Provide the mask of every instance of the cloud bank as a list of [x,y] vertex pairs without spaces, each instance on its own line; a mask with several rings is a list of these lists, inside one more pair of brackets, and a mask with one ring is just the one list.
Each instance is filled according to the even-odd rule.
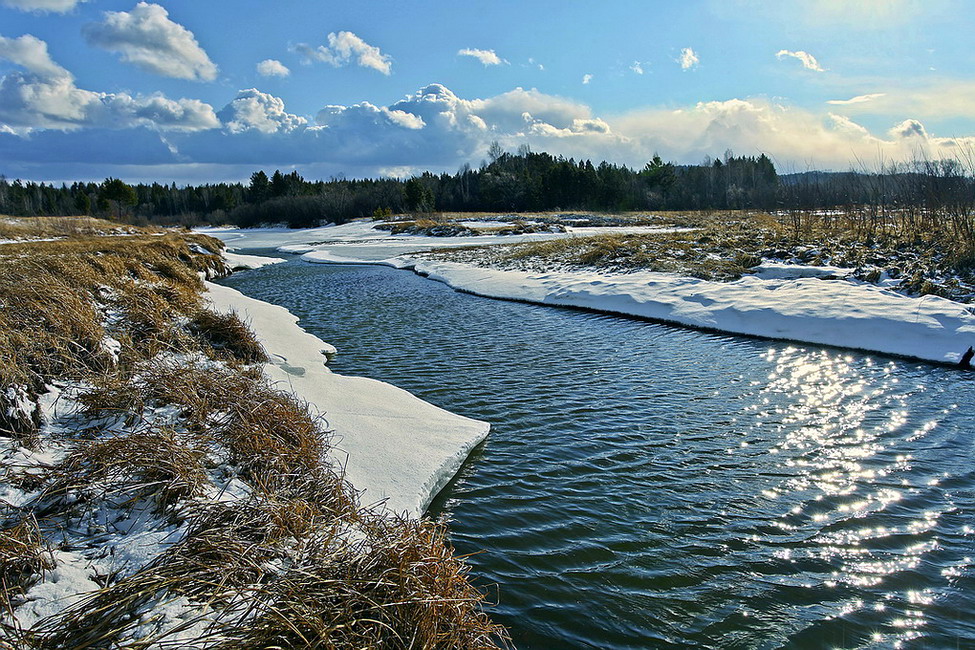
[[84,25],[83,34],[90,45],[120,54],[122,59],[152,73],[167,77],[200,81],[212,81],[217,77],[218,69],[198,43],[192,32],[168,18],[168,12],[162,6],[140,1],[131,12],[105,12],[104,22]]
[[[0,54],[26,70],[9,74],[0,83],[0,159],[5,161],[8,176],[41,163],[82,175],[88,164],[94,178],[128,173],[144,164],[147,178],[161,168],[172,174],[185,173],[185,182],[199,182],[201,170],[215,177],[246,177],[254,168],[299,167],[307,176],[405,174],[423,170],[454,171],[465,163],[479,164],[493,140],[511,151],[526,143],[536,150],[578,159],[606,160],[640,167],[656,153],[678,163],[696,163],[731,149],[740,155],[769,154],[782,172],[827,168],[846,170],[853,164],[905,159],[915,155],[946,157],[975,146],[975,138],[953,139],[932,135],[919,118],[906,116],[878,136],[846,115],[814,113],[763,99],[727,99],[677,108],[651,108],[616,116],[596,115],[587,104],[523,87],[485,98],[463,98],[441,84],[431,84],[386,106],[364,102],[349,105],[325,104],[313,118],[289,112],[282,99],[252,87],[241,91],[218,111],[199,101],[98,93],[77,88],[72,77],[48,57],[44,43],[32,37],[0,40]],[[845,109],[870,103],[840,104]]]
[[194,131],[218,127],[220,123],[209,104],[193,99],[171,100],[159,94],[147,96],[133,96],[126,93],[100,93],[77,88],[73,75],[50,58],[46,43],[30,34],[14,39],[0,37],[0,57],[26,69],[7,74],[0,81],[0,124],[9,132],[24,134],[36,129],[53,129],[70,130],[87,128],[127,129],[137,127],[147,127],[160,131]]

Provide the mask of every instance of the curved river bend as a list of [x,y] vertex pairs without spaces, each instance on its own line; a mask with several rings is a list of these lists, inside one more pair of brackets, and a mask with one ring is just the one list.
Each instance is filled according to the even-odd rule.
[[248,295],[285,306],[312,332],[339,348],[333,370],[387,380],[449,410],[492,422],[492,434],[432,507],[449,520],[454,544],[474,565],[474,576],[499,600],[491,615],[510,628],[517,648],[820,647],[975,647],[975,374],[841,351],[697,332],[622,318],[473,297],[405,272],[379,267],[313,265],[293,260],[225,280]]

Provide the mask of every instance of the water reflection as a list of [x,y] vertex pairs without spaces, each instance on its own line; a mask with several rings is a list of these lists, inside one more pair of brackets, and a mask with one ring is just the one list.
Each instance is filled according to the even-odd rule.
[[[806,582],[805,588],[835,591],[835,604],[827,619],[849,619],[858,612],[869,611],[872,627],[870,643],[898,647],[921,636],[938,593],[933,586],[925,587],[916,572],[939,548],[939,519],[954,506],[947,500],[921,512],[888,511],[905,499],[918,499],[941,481],[914,470],[912,455],[903,443],[918,440],[935,429],[957,406],[948,407],[913,425],[909,405],[913,396],[926,390],[923,384],[906,391],[900,389],[896,362],[886,361],[882,374],[864,375],[862,368],[873,368],[877,362],[868,358],[856,363],[854,357],[825,350],[806,351],[796,347],[769,349],[764,358],[774,367],[754,406],[754,428],[765,428],[781,441],[769,450],[794,472],[763,494],[792,505],[774,524],[777,529],[806,540],[794,547],[773,551],[773,557],[794,562],[804,559],[819,562],[823,568],[815,582]],[[853,587],[856,597],[845,597]]]

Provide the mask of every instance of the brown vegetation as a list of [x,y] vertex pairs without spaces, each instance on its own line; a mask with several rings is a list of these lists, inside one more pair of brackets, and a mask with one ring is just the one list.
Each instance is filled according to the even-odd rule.
[[661,213],[652,217],[656,225],[679,226],[682,231],[632,235],[610,234],[587,236],[584,229],[575,237],[542,242],[433,252],[429,256],[514,269],[535,271],[553,268],[592,268],[615,272],[646,270],[667,272],[714,280],[735,280],[766,259],[815,265],[827,264],[852,269],[855,278],[875,282],[883,276],[902,280],[901,290],[915,295],[936,294],[966,303],[975,299],[975,245],[959,233],[957,220],[936,221],[909,211],[889,211],[883,219],[856,211],[812,212],[781,214],[737,212],[713,213]]
[[[56,241],[0,245],[0,414],[12,406],[29,405],[17,422],[0,421],[0,443],[56,446],[67,451],[52,466],[0,467],[3,480],[37,494],[24,505],[0,508],[0,642],[26,648],[151,647],[246,648],[286,647],[491,648],[505,643],[506,635],[482,611],[483,595],[470,584],[466,565],[453,554],[442,525],[404,520],[360,508],[355,493],[327,459],[327,425],[293,396],[273,388],[255,363],[265,358],[261,346],[238,317],[216,314],[203,308],[200,276],[224,273],[217,241],[198,236],[142,233],[129,236],[88,236]],[[93,578],[103,587],[59,613],[23,630],[15,614],[26,592],[52,568],[63,531],[89,528],[91,537],[73,542],[90,551],[108,553],[91,513],[128,511],[137,508],[187,531],[178,542],[144,565]],[[82,408],[77,429],[67,438],[39,435],[38,396],[51,381],[69,381]],[[176,603],[188,614],[176,624],[157,611],[167,603]],[[238,487],[227,498],[213,492],[232,479]]]

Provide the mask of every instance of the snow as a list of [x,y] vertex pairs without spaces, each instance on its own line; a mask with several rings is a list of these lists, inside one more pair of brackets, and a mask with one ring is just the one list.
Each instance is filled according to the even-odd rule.
[[[283,228],[244,229],[204,228],[195,231],[218,238],[232,248],[274,248],[283,253],[302,254],[312,252],[336,255],[346,260],[341,263],[378,261],[438,249],[542,241],[582,235],[613,233],[624,234],[672,232],[678,229],[641,226],[606,228],[567,228],[567,233],[532,233],[517,235],[484,235],[460,237],[433,237],[403,234],[393,235],[388,231],[374,229],[379,222],[368,220],[359,220],[340,225],[298,230]],[[504,225],[499,222],[493,226]]]
[[28,420],[31,418],[34,408],[34,404],[31,400],[24,385],[12,385],[7,388],[6,392],[7,400],[10,404],[7,409],[6,416],[11,419],[23,419]]
[[820,266],[813,266],[797,264],[790,264],[779,262],[766,261],[752,269],[752,277],[770,280],[775,279],[816,278],[832,277],[843,278],[854,274],[854,269],[824,265]]
[[415,271],[460,290],[489,297],[514,299],[551,305],[571,306],[639,317],[719,331],[872,351],[943,363],[955,363],[970,344],[975,343],[975,316],[965,305],[935,296],[911,297],[869,284],[809,277],[775,279],[747,276],[733,282],[717,282],[653,272],[614,274],[590,272],[533,273],[480,268],[455,263],[419,261],[414,264]]
[[44,579],[35,584],[25,595],[25,603],[16,610],[18,624],[24,629],[30,629],[40,620],[56,614],[82,599],[88,594],[101,588],[99,584],[92,579],[96,572],[90,567],[83,556],[78,552],[56,550],[51,552],[51,558],[54,568],[44,572]]
[[106,334],[102,339],[100,343],[101,348],[112,360],[113,365],[117,365],[119,361],[122,345],[120,341]]
[[234,270],[246,270],[257,269],[269,265],[284,262],[285,259],[279,258],[241,254],[227,251],[223,251],[222,255],[225,261],[230,268]]
[[208,283],[208,298],[213,308],[222,312],[234,311],[244,317],[272,359],[264,369],[280,388],[292,391],[315,411],[324,416],[333,435],[333,460],[345,469],[346,477],[357,490],[363,492],[361,500],[364,505],[382,502],[393,512],[419,517],[435,496],[456,473],[473,448],[488,435],[489,424],[457,415],[423,401],[404,390],[383,382],[365,378],[337,375],[325,366],[325,356],[334,352],[334,348],[299,327],[295,316],[283,308],[250,298],[231,288]]
[[485,296],[585,308],[725,332],[858,349],[942,363],[955,363],[967,347],[975,343],[975,315],[966,305],[935,296],[911,297],[893,291],[889,280],[876,285],[853,280],[850,269],[764,261],[753,273],[733,282],[713,282],[663,273],[641,272],[621,274],[593,271],[565,271],[542,273],[479,268],[455,263],[427,261],[411,257],[412,253],[458,245],[485,245],[613,232],[667,232],[660,228],[569,228],[566,234],[551,233],[506,237],[440,238],[394,235],[372,229],[372,222],[361,222],[302,231],[280,229],[219,231],[210,233],[241,247],[277,246],[310,262],[350,264],[380,264],[403,269],[411,269],[464,291]]

